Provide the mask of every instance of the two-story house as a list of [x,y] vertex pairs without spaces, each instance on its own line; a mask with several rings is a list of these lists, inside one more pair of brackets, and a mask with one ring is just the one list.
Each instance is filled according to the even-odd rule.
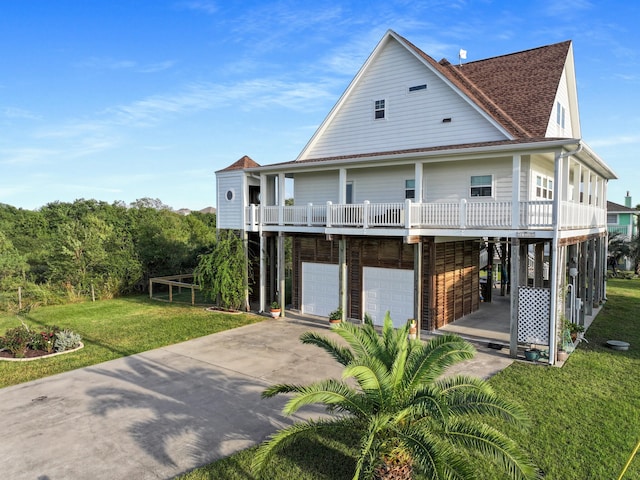
[[[216,174],[218,228],[237,230],[247,242],[248,262],[254,266],[249,284],[261,311],[273,300],[283,300],[285,291],[285,237],[292,238],[291,308],[307,314],[325,316],[340,306],[346,318],[361,319],[368,312],[379,325],[388,310],[397,326],[416,318],[422,330],[434,331],[481,308],[480,296],[481,258],[494,258],[493,248],[498,248],[506,263],[510,297],[510,351],[515,357],[518,347],[536,337],[536,343],[549,346],[549,362],[554,364],[562,315],[575,309],[566,299],[569,283],[580,301],[579,321],[604,299],[606,256],[606,187],[615,174],[581,138],[572,42],[568,41],[474,62],[452,64],[446,60],[436,61],[393,30],[387,32],[295,161],[261,166],[246,156]],[[285,192],[291,190],[294,196],[285,203]]]

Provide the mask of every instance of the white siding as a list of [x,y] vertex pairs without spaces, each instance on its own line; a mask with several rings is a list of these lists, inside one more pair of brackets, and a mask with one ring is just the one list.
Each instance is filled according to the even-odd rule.
[[[396,41],[391,38],[378,56],[370,65],[323,132],[315,139],[301,158],[317,158],[347,154],[384,151],[497,140],[507,138],[483,117],[426,66]],[[386,119],[374,120],[374,102],[381,99],[386,100]],[[428,89],[409,93],[409,87],[426,83]],[[451,123],[443,123],[443,118],[451,118]]]
[[405,180],[414,178],[415,172],[413,165],[404,165],[399,167],[386,167],[375,169],[360,169],[349,171],[347,177],[347,181],[352,181],[354,186],[354,203],[361,203],[366,200],[372,203],[404,202],[405,198]]
[[492,198],[498,201],[512,201],[512,157],[471,161],[463,161],[452,163],[426,164],[424,168],[424,172],[426,187],[425,202],[446,202],[457,201],[463,198],[472,200],[486,200],[487,197],[470,198],[470,177],[477,175],[493,175]]
[[312,202],[314,205],[325,204],[328,200],[336,204],[339,199],[339,175],[337,171],[329,172],[299,173],[295,175],[294,182],[294,193],[295,205],[305,205]]
[[[569,106],[570,106],[566,71],[564,69],[563,71],[554,102],[545,137],[564,137],[569,138],[573,137],[572,126],[572,113]],[[563,129],[557,122],[558,107],[559,102],[565,110],[564,127]]]
[[[221,172],[216,175],[217,185],[217,199],[216,212],[217,228],[222,229],[235,229],[239,230],[244,229],[244,217],[243,212],[245,191],[244,193],[244,172],[240,170],[229,172]],[[233,196],[232,200],[228,200],[226,196],[228,191],[233,191]]]

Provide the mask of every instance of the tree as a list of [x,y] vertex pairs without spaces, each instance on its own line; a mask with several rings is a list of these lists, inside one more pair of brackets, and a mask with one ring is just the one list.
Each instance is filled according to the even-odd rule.
[[225,308],[238,310],[243,307],[246,300],[247,286],[245,273],[246,265],[245,251],[242,239],[231,230],[221,230],[212,252],[199,256],[199,262],[194,271],[195,282],[200,285],[205,296]]
[[527,416],[520,408],[499,398],[486,381],[464,375],[442,376],[448,366],[473,357],[475,350],[471,344],[454,335],[437,336],[427,342],[408,339],[408,326],[395,330],[387,313],[381,335],[377,333],[369,317],[361,327],[344,322],[333,330],[349,345],[344,346],[324,336],[314,333],[304,333],[301,342],[321,347],[343,366],[343,380],[329,379],[306,385],[277,384],[268,388],[262,394],[266,399],[285,392],[294,394],[282,411],[291,414],[306,405],[318,403],[325,405],[330,413],[340,414],[329,419],[297,423],[274,434],[257,449],[252,467],[259,476],[275,451],[293,442],[299,434],[310,431],[355,432],[360,438],[353,479],[369,478],[388,479],[412,479],[414,470],[431,479],[465,479],[476,478],[468,454],[472,452],[492,460],[514,479],[536,479],[537,471],[514,441],[490,423],[498,417],[518,425],[526,424]]

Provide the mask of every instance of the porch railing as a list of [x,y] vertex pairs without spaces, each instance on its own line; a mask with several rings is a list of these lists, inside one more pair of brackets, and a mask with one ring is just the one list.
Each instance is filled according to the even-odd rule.
[[[464,199],[458,202],[414,203],[409,200],[402,203],[371,203],[367,201],[360,204],[334,204],[328,201],[325,205],[267,206],[250,205],[246,210],[246,223],[250,230],[257,230],[259,226],[338,227],[371,228],[417,228],[462,229],[466,228],[515,229],[549,229],[553,227],[553,201],[520,201],[514,214],[512,201],[468,201]],[[568,202],[560,202],[560,228],[586,228],[606,224],[606,211],[601,208]]]

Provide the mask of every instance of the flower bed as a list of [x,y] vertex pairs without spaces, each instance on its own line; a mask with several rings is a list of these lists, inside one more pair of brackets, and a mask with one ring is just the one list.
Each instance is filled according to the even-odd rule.
[[56,326],[45,326],[37,330],[31,329],[23,322],[21,326],[7,330],[4,336],[0,337],[0,359],[31,359],[71,352],[83,346],[79,335],[68,329],[61,329]]

